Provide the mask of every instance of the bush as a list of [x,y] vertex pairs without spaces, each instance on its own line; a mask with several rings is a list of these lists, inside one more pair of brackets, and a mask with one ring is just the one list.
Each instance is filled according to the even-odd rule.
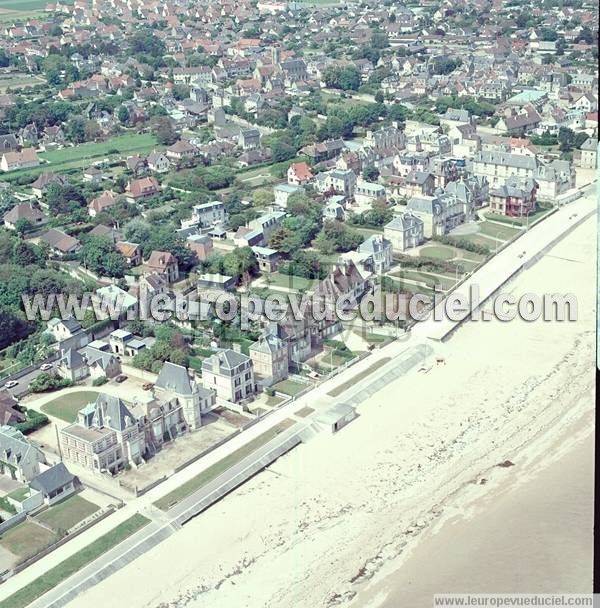
[[46,373],[42,373],[32,381],[29,386],[30,390],[35,393],[51,391],[66,387],[72,386],[74,384],[71,380],[63,378]]
[[274,389],[270,387],[266,387],[264,390],[265,393],[270,397],[276,396],[275,395],[275,391]]
[[490,248],[483,245],[473,243],[467,240],[456,237],[443,236],[433,239],[447,245],[454,246],[467,251],[483,255],[489,255],[491,252]]
[[22,423],[18,423],[15,428],[25,435],[26,435],[35,431],[49,423],[48,417],[44,414],[36,411],[32,409],[28,409],[26,412],[27,417],[26,421]]
[[93,380],[92,386],[101,386],[107,383],[108,381],[107,377],[106,376],[102,376]]

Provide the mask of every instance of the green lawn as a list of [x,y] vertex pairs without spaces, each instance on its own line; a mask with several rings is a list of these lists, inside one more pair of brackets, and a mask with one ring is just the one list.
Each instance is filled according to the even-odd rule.
[[[156,507],[165,511],[190,495],[217,477],[274,438],[281,432],[285,430],[294,424],[293,420],[285,419],[279,424],[265,432],[205,470],[153,503]],[[4,608],[1,603],[0,608]]]
[[19,502],[21,502],[30,495],[30,489],[27,485],[14,490],[8,494],[9,497]]
[[31,582],[25,587],[0,602],[0,608],[24,608],[50,590],[72,575],[145,526],[151,520],[137,513],[110,531]]
[[426,257],[443,260],[450,260],[454,258],[456,254],[453,248],[441,245],[437,246],[427,246],[419,250],[419,257]]
[[290,379],[286,379],[276,384],[272,387],[275,391],[283,393],[292,396],[294,396],[298,394],[308,386],[308,385],[300,383]]
[[38,10],[43,10],[47,4],[47,0],[0,0],[0,9],[15,10],[15,11]]
[[446,290],[453,286],[455,282],[453,276],[440,276],[421,271],[408,269],[406,270],[401,270],[393,274],[393,276],[402,279],[406,279],[418,281],[425,283],[428,288],[433,289],[435,285],[439,285],[444,290]]
[[[5,532],[0,538],[0,546],[14,554],[22,561],[36,554],[43,549],[53,543],[56,539],[56,535],[36,523],[30,521],[26,521]],[[0,608],[4,604],[0,603]]]
[[86,390],[64,394],[49,402],[41,406],[41,410],[48,415],[55,417],[70,423],[76,420],[78,411],[84,406],[93,401],[95,401],[99,393],[98,391]]
[[309,289],[315,281],[292,275],[287,275],[276,272],[268,275],[268,286],[271,288],[283,287],[284,288],[296,290],[302,290]]
[[489,213],[485,214],[486,218],[500,222],[517,226],[526,226],[528,221],[530,226],[541,219],[546,215],[551,212],[553,208],[542,207],[538,207],[535,212],[529,215],[529,220],[527,220],[527,216],[521,218],[519,217],[510,217]]
[[520,228],[514,228],[507,225],[500,225],[496,223],[486,221],[479,225],[481,234],[497,239],[509,240],[511,239],[522,231]]
[[57,531],[66,531],[99,509],[99,507],[78,495],[73,495],[65,500],[47,509],[38,515],[35,519]]
[[[128,154],[150,152],[154,147],[159,148],[153,134],[126,134],[111,138],[104,142],[91,142],[72,147],[41,153],[39,158],[48,161],[35,168],[19,170],[3,174],[2,179],[6,181],[12,181],[24,177],[34,178],[40,173],[49,171],[62,172],[79,168],[87,168],[93,161],[124,156]],[[114,149],[118,152],[108,154]]]
[[502,243],[497,241],[492,238],[488,238],[482,234],[472,234],[470,235],[459,236],[460,239],[477,245],[481,245],[490,249],[491,253],[494,253],[497,245],[501,247]]

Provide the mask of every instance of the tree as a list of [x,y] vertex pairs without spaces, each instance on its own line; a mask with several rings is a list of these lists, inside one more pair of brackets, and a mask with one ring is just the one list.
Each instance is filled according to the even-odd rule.
[[383,103],[385,98],[384,99],[384,95],[383,91],[379,90],[378,90],[375,95],[375,101],[378,103]]
[[65,127],[65,131],[68,139],[75,143],[83,143],[86,138],[86,122],[84,118],[80,116],[75,116],[70,118]]
[[258,207],[264,207],[274,202],[274,197],[273,188],[258,188],[253,192],[252,199],[253,204]]
[[362,235],[357,231],[340,222],[328,220],[324,223],[323,228],[315,240],[315,245],[323,254],[330,254],[334,252],[346,252],[357,248],[364,240]]
[[376,168],[374,164],[367,164],[363,169],[362,175],[364,179],[371,182],[375,182],[379,176],[379,172],[377,168]]
[[31,221],[25,218],[19,218],[15,223],[15,230],[20,236],[31,230],[33,225]]
[[121,105],[118,110],[117,113],[117,117],[120,123],[124,124],[128,123],[130,119],[130,115],[129,111],[127,107],[123,105]]
[[86,238],[79,254],[80,263],[86,268],[99,275],[118,278],[123,277],[126,267],[125,259],[115,250],[113,245],[107,238],[94,236]]
[[359,70],[354,65],[344,66],[345,67],[335,66],[330,66],[325,72],[324,77],[324,81],[327,87],[332,88],[340,89],[345,91],[350,90],[357,91],[360,85],[361,79]]
[[177,141],[177,134],[175,131],[169,118],[162,116],[157,116],[151,119],[151,128],[158,141],[162,145],[171,145]]
[[46,201],[53,216],[68,213],[77,208],[86,204],[86,199],[79,187],[69,183],[63,185],[55,183],[49,185],[46,191]]

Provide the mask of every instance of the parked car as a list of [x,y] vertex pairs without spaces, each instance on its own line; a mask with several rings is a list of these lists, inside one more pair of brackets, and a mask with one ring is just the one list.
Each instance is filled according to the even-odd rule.
[[47,363],[42,365],[41,365],[40,369],[43,371],[45,371],[49,370],[53,368],[53,365],[49,363]]
[[152,389],[154,385],[153,383],[147,383],[143,385],[142,388],[144,391],[148,391]]
[[18,382],[13,380],[9,381],[7,381],[4,386],[5,388],[9,389],[14,387],[18,385]]
[[121,383],[127,380],[127,376],[122,374],[119,375],[115,377],[115,381],[118,383]]

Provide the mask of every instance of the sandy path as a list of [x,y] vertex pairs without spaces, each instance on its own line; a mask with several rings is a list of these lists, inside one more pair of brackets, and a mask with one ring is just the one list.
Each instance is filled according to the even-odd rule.
[[359,407],[360,418],[334,437],[324,435],[291,453],[154,549],[75,600],[71,605],[89,608],[104,606],[107,597],[127,597],[129,606],[248,607],[316,607],[348,603],[381,567],[398,559],[423,531],[460,507],[461,496],[483,477],[491,477],[500,461],[517,459],[523,448],[543,432],[549,436],[569,418],[569,424],[585,419],[593,407],[595,217],[574,231],[534,267],[521,275],[507,288],[515,293],[575,292],[579,301],[579,321],[571,323],[525,322],[469,323],[439,349],[448,364],[433,367],[427,375],[414,371],[393,382]]

